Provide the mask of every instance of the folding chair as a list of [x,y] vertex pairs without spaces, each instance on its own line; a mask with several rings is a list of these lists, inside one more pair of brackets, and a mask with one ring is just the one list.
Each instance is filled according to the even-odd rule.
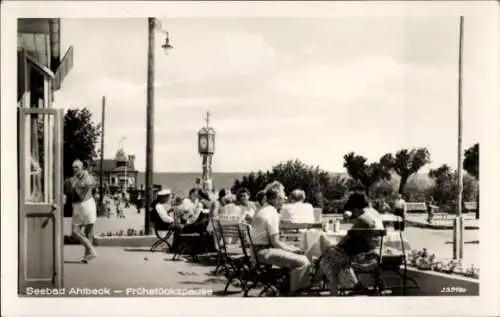
[[[393,227],[397,232],[398,230],[402,250],[400,255],[382,255],[382,259],[381,268],[384,271],[388,271],[395,272],[401,279],[402,283],[401,288],[404,296],[406,293],[406,289],[420,289],[420,287],[416,281],[416,280],[408,276],[407,263],[407,258],[403,234],[405,227],[404,221],[401,217],[397,217],[397,218],[390,220],[383,221],[385,227]],[[411,281],[415,286],[408,286],[406,281]]]
[[241,268],[244,296],[247,297],[250,290],[260,285],[264,286],[262,290],[258,295],[259,297],[265,295],[268,290],[272,291],[274,296],[278,295],[283,283],[287,282],[290,270],[287,268],[277,268],[270,265],[260,263],[257,255],[257,251],[252,239],[252,229],[250,225],[243,223],[239,223],[239,232],[242,249],[244,256]]
[[234,280],[238,279],[243,291],[243,285],[245,284],[242,278],[242,268],[244,260],[244,255],[240,249],[236,253],[234,249],[235,246],[240,247],[239,223],[235,221],[226,221],[219,219],[215,220],[216,225],[215,230],[219,230],[221,251],[221,262],[226,274],[227,282],[224,289],[224,294],[226,294],[229,287]]
[[357,279],[361,282],[361,275],[369,275],[373,280],[373,285],[368,286],[361,283],[361,288],[356,290],[350,289],[339,289],[339,293],[345,295],[349,290],[357,293],[381,295],[383,288],[383,281],[381,277],[382,251],[384,237],[388,234],[386,229],[351,229],[347,234],[354,237],[358,237],[363,239],[380,238],[379,255],[372,254],[376,257],[376,262],[362,263],[354,261],[356,257],[350,259],[350,267],[352,268]]
[[214,238],[215,242],[216,252],[216,267],[214,271],[213,272],[214,275],[218,275],[219,269],[223,270],[225,274],[227,274],[226,269],[222,247],[222,240],[221,242],[222,237],[220,233],[220,231],[218,227],[219,225],[216,221],[217,218],[213,217],[210,220],[212,225]]
[[153,224],[154,228],[154,232],[157,238],[157,239],[153,244],[150,249],[151,252],[156,252],[164,243],[168,247],[169,251],[171,249],[171,245],[168,239],[172,237],[175,229],[175,223],[165,223],[160,217],[157,212],[155,208],[152,208],[151,213],[151,220]]

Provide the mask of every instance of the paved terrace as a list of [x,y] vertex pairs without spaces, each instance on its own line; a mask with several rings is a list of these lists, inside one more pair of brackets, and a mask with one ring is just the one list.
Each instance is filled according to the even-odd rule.
[[[172,261],[172,254],[160,252],[153,253],[149,252],[149,248],[103,247],[97,247],[98,257],[87,265],[78,263],[83,253],[83,247],[76,245],[66,245],[64,251],[64,265],[65,287],[87,287],[92,288],[107,287],[118,291],[136,287],[154,288],[158,287],[177,289],[211,289],[214,295],[221,295],[225,285],[225,279],[221,277],[216,277],[210,274],[215,267],[213,262],[203,261],[199,263],[186,262],[186,260]],[[406,235],[413,247],[419,249],[426,248],[444,258],[452,258],[452,230],[437,230],[409,227],[406,231]],[[142,229],[143,214],[139,215],[135,209],[126,209],[126,219],[112,218],[99,218],[96,225],[96,233],[111,231],[115,232],[121,230],[125,231],[129,228]],[[465,230],[464,265],[474,264],[479,267],[479,234],[478,230]],[[230,287],[230,296],[241,296],[236,287]],[[70,233],[70,219],[65,219],[65,232]],[[124,293],[118,293],[114,296],[124,296]]]

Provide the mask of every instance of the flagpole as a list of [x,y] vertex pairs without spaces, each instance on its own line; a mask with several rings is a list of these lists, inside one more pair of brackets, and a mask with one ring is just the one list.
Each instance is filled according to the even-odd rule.
[[462,127],[463,123],[462,120],[463,116],[462,95],[462,83],[463,61],[463,33],[464,17],[460,16],[459,51],[459,57],[458,88],[458,152],[457,173],[458,178],[457,180],[458,184],[457,189],[457,202],[456,217],[454,225],[454,240],[453,259],[463,259],[463,233],[464,229],[462,213],[463,179],[463,164]]

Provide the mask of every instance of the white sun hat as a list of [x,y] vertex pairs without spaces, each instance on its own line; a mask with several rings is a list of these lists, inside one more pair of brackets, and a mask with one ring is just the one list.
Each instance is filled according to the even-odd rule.
[[157,196],[167,196],[172,194],[171,190],[169,189],[164,189],[160,191],[157,194]]

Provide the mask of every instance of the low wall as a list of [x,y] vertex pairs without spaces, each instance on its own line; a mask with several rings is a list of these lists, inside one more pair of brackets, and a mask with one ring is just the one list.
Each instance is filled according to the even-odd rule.
[[[408,268],[408,276],[414,278],[420,287],[420,289],[409,289],[406,291],[406,295],[413,296],[479,296],[479,280],[455,275],[451,275],[439,272],[419,270],[415,268]],[[410,281],[406,285],[413,285]]]

